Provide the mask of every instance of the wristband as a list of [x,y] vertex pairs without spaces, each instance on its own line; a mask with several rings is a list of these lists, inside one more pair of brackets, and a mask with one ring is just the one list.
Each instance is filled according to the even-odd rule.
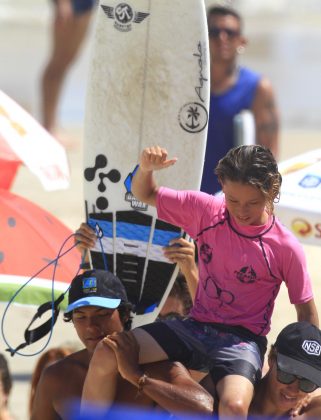
[[145,385],[146,381],[148,377],[145,373],[138,379],[137,385],[138,389],[138,395],[139,395],[143,392],[143,388]]

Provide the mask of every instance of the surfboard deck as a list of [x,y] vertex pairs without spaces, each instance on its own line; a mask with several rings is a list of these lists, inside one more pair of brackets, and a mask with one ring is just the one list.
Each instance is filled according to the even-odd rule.
[[170,155],[180,158],[174,167],[155,173],[159,184],[178,189],[199,189],[200,185],[205,151],[209,101],[209,63],[206,12],[203,0],[134,0],[125,4],[110,0],[102,0],[98,7],[94,31],[86,103],[84,137],[84,196],[87,221],[97,232],[99,239],[91,253],[93,267],[107,269],[115,273],[125,285],[129,299],[135,306],[132,325],[136,326],[155,320],[166,299],[179,270],[163,256],[162,247],[168,244],[170,240],[184,234],[180,228],[157,219],[156,210],[138,201],[131,193],[131,181],[143,148],[156,143],[168,149]]

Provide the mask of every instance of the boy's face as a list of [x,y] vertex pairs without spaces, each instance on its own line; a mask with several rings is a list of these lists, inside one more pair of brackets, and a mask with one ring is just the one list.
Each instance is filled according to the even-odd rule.
[[252,225],[262,225],[267,222],[268,216],[265,210],[267,202],[262,192],[256,187],[238,182],[227,180],[222,185],[222,189],[225,195],[227,209],[237,224],[245,226]]
[[84,306],[74,310],[72,316],[72,320],[80,339],[90,353],[93,353],[96,346],[105,336],[113,333],[114,332],[123,332],[123,326],[117,309],[109,309],[96,306]]
[[279,412],[285,413],[298,405],[301,400],[307,396],[307,394],[301,391],[300,392],[298,381],[295,381],[291,384],[283,384],[277,380],[277,364],[275,358],[270,364],[270,370],[268,374],[268,393],[267,397],[271,400]]

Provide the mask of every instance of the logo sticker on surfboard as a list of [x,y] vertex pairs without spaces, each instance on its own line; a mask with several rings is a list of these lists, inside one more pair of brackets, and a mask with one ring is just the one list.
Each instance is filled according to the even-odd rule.
[[[105,183],[105,178],[113,183],[118,183],[121,178],[120,172],[116,169],[112,169],[107,172],[103,172],[99,170],[106,168],[108,163],[107,157],[102,154],[98,154],[95,158],[95,163],[93,167],[87,167],[84,171],[84,177],[87,182],[93,182],[97,178],[96,175],[97,173],[99,181],[97,188],[100,193],[104,193],[106,191],[107,187]],[[108,200],[105,196],[101,196],[96,198],[96,205],[99,211],[104,211],[108,208],[109,202],[108,204]]]
[[186,104],[182,106],[179,112],[178,118],[180,126],[186,131],[190,133],[198,133],[205,129],[207,125],[208,119],[208,114],[206,108],[201,104],[197,102],[192,102]]
[[134,11],[130,5],[126,3],[120,3],[115,7],[107,6],[102,4],[101,6],[107,17],[114,20],[114,27],[118,30],[122,32],[128,32],[132,30],[132,23],[140,23],[149,16],[149,13],[141,12]]
[[136,210],[146,211],[148,209],[148,205],[140,201],[132,194],[131,189],[132,180],[135,174],[138,169],[139,165],[136,165],[136,166],[133,171],[129,173],[124,182],[124,184],[126,188],[125,201],[130,202],[132,208]]
[[196,101],[187,103],[180,108],[178,115],[178,120],[181,127],[184,130],[190,133],[198,133],[202,131],[206,128],[208,121],[208,112],[205,103],[206,94],[208,87],[208,78],[204,76],[206,74],[205,70],[207,67],[207,61],[205,58],[205,47],[200,40],[197,44],[197,50],[193,54],[196,60],[197,81],[194,88],[194,92],[196,93],[197,97]]

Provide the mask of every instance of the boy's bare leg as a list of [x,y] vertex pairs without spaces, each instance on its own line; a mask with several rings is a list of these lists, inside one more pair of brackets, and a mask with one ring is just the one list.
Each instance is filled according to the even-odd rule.
[[83,408],[87,404],[103,405],[107,409],[114,402],[117,387],[118,371],[117,362],[114,351],[105,343],[102,341],[97,345],[90,362],[83,388],[81,405]]

